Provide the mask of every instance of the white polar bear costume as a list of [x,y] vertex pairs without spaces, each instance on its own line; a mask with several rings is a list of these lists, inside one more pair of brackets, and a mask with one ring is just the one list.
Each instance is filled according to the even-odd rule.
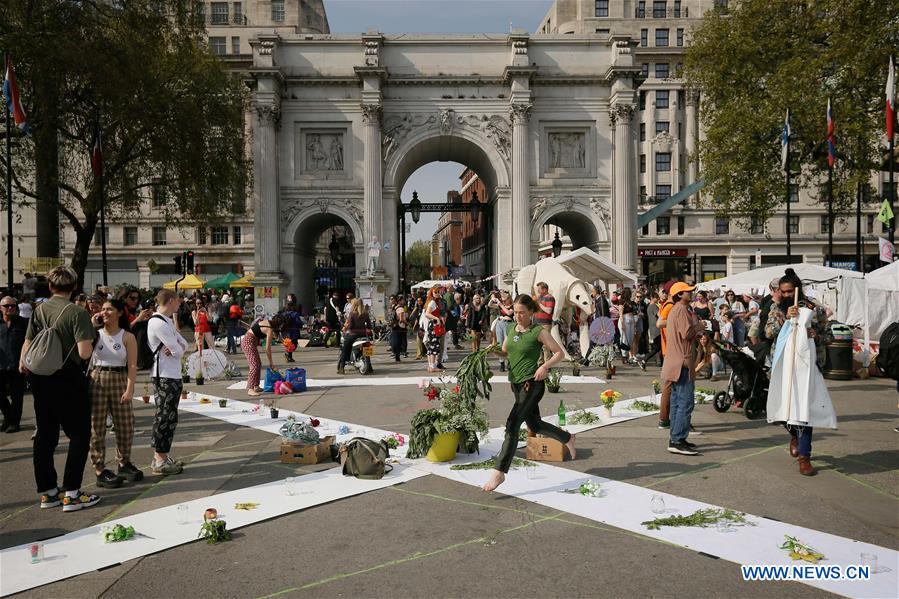
[[555,308],[552,316],[553,322],[551,333],[564,352],[566,359],[569,357],[561,338],[557,324],[566,308],[573,307],[581,310],[583,314],[579,328],[579,342],[582,356],[586,356],[590,346],[587,317],[595,312],[595,306],[590,292],[592,288],[589,284],[579,279],[566,267],[554,258],[543,258],[535,264],[524,267],[520,270],[516,279],[517,293],[536,294],[536,283],[545,282],[548,286],[549,292],[556,300]]

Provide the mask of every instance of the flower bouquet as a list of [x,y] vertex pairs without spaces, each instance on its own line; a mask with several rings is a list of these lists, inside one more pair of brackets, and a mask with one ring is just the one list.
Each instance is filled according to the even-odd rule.
[[610,389],[607,389],[600,394],[600,399],[606,411],[606,416],[611,417],[612,409],[615,403],[622,397],[621,393]]
[[785,542],[778,548],[789,551],[790,558],[797,560],[801,560],[816,564],[821,560],[825,558],[824,554],[818,552],[807,545],[801,542],[797,538],[785,534]]
[[288,337],[283,339],[282,344],[286,353],[290,353],[294,352],[297,348],[296,343],[292,339]]

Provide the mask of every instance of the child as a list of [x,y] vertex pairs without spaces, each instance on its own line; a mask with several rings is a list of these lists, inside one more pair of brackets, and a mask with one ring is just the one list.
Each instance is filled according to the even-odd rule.
[[733,319],[733,313],[728,310],[724,310],[722,316],[722,322],[720,330],[720,335],[722,342],[733,344],[734,342]]

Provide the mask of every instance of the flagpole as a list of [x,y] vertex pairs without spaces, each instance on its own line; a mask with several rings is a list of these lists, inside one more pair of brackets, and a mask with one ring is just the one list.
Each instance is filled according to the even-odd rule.
[[[786,188],[786,254],[788,264],[792,264],[791,249],[791,228],[790,224],[791,220],[790,195],[790,136],[788,133],[785,140],[786,146],[785,172]],[[789,108],[787,114],[787,123],[789,123]]]
[[[889,237],[890,244],[895,244],[895,236],[896,222],[894,208],[894,202],[896,194],[894,186],[894,152],[895,154],[894,140],[895,134],[889,136],[889,154],[888,158],[889,162],[889,185],[888,202],[890,210],[895,216],[890,220]],[[895,124],[896,116],[895,107],[890,107],[893,109],[890,117]],[[895,57],[891,56],[891,64],[895,65]]]
[[828,161],[828,241],[827,266],[833,267],[833,236],[834,224],[833,201],[833,160],[835,160],[835,151],[831,145],[832,140],[831,135],[831,130],[833,118],[832,115],[832,103],[830,97],[828,100],[828,137],[827,141]]
[[865,272],[862,261],[861,238],[861,200],[862,194],[861,181],[857,185],[856,217],[856,259],[858,272]]
[[[6,135],[6,188],[7,212],[7,293],[14,296],[13,255],[13,217],[11,148],[12,126],[11,120],[10,103],[4,100],[5,113]],[[4,66],[7,71],[9,67],[9,54],[5,52],[5,61]]]
[[[104,178],[102,163],[97,174],[98,178],[100,209],[101,245],[102,274],[103,278],[103,286],[108,287],[107,247],[105,216],[105,201]],[[100,136],[100,124],[99,107],[96,114],[96,119],[97,138],[102,145],[102,138]],[[102,154],[102,146],[101,147],[101,156]]]

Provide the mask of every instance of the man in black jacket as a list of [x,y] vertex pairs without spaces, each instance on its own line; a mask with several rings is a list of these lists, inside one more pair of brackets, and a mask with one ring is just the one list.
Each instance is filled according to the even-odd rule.
[[4,296],[0,301],[0,312],[2,312],[2,321],[0,321],[0,410],[2,410],[3,421],[0,425],[0,432],[14,433],[20,431],[20,424],[23,407],[23,398],[25,386],[25,378],[18,368],[27,329],[28,321],[18,315],[18,306],[16,300],[9,296]]

